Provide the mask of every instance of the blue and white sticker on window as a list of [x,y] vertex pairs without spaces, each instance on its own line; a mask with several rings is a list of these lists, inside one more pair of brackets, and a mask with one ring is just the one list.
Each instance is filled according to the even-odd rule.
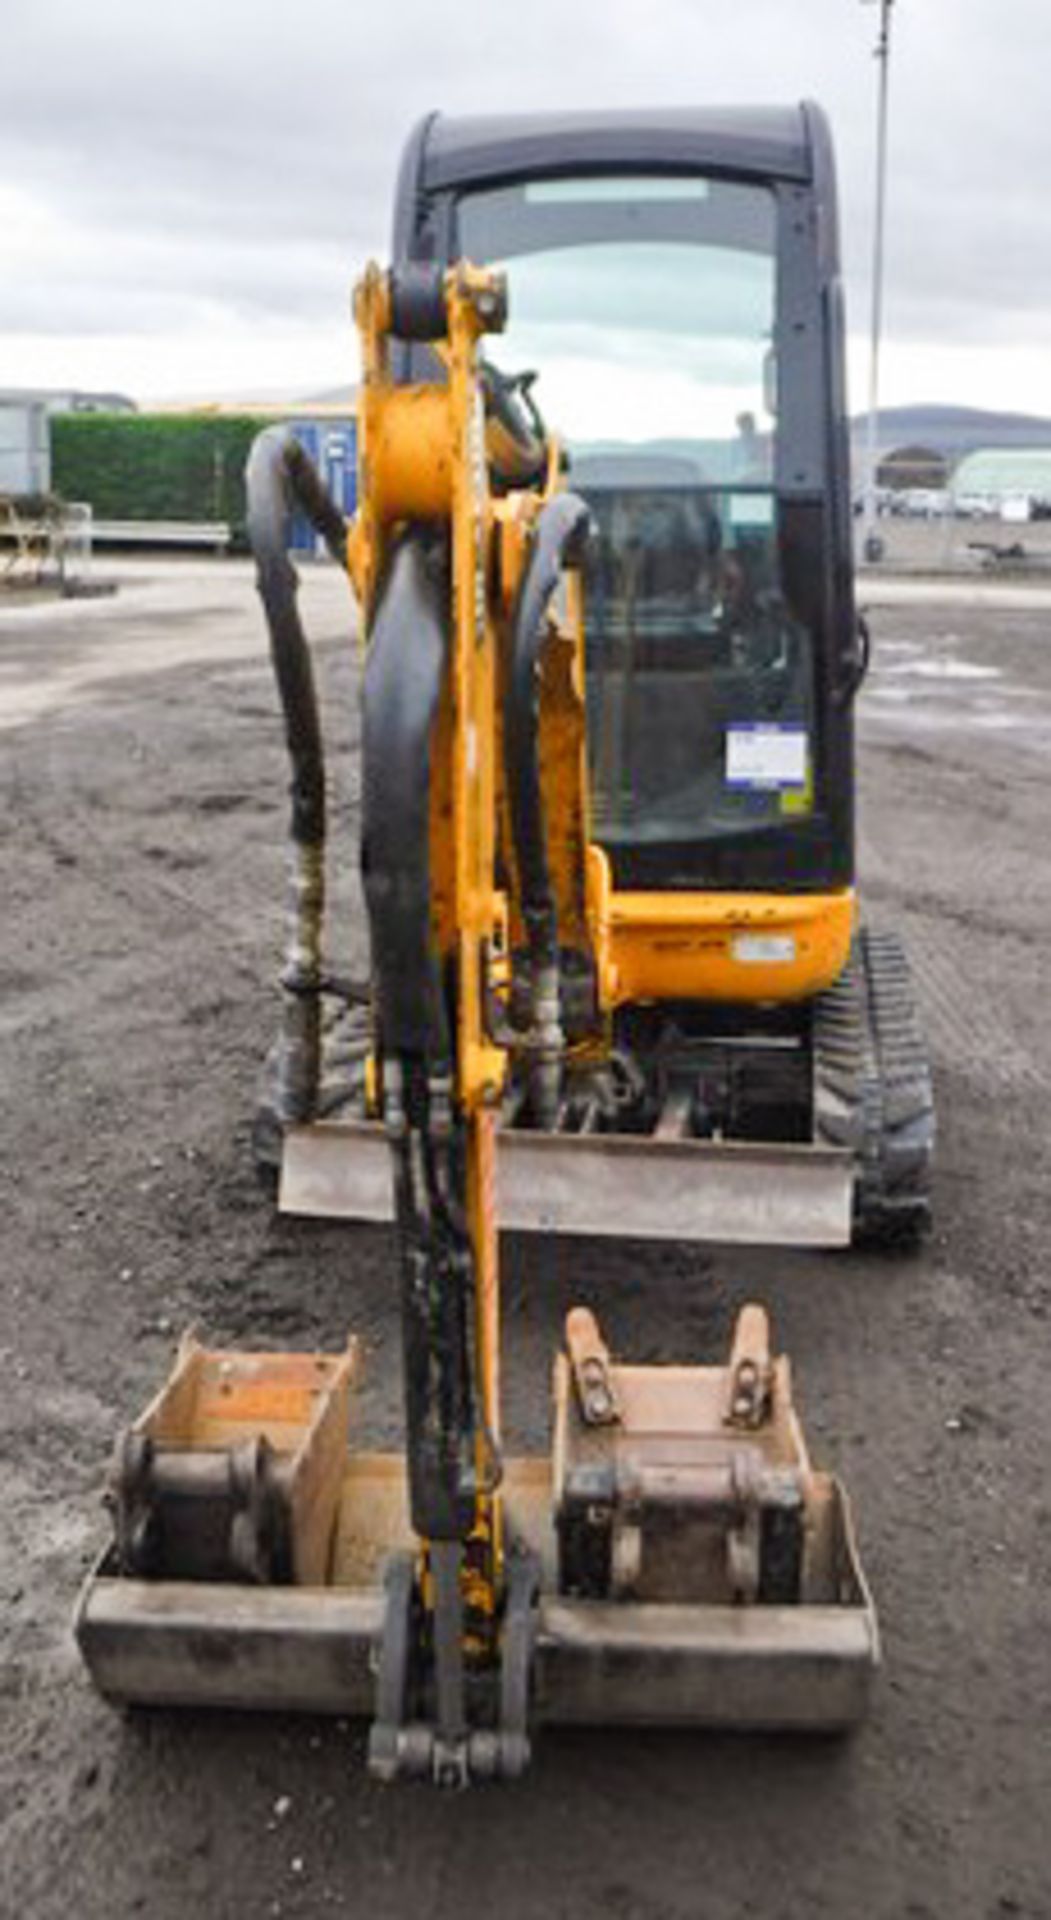
[[805,790],[808,784],[808,742],[806,728],[763,723],[730,725],[726,730],[725,777],[727,786],[737,789],[778,792]]

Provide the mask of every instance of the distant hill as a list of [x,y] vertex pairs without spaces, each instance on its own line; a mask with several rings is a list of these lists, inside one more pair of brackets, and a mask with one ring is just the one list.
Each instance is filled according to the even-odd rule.
[[[975,449],[1051,447],[1051,419],[1024,414],[936,404],[919,404],[879,410],[877,443],[882,454],[903,446],[924,446],[947,456],[951,461]],[[851,434],[856,452],[863,447],[867,430],[867,416],[858,414],[851,421]]]
[[[882,408],[878,415],[878,439],[881,452],[908,445],[924,445],[954,458],[978,448],[1051,447],[1051,418],[1013,412],[931,403],[920,403],[906,406]],[[298,397],[300,405],[354,405],[357,391],[354,386],[342,386]],[[867,416],[856,413],[851,422],[851,434],[856,443],[863,443],[867,427]]]
[[[878,416],[878,439],[881,452],[905,445],[926,445],[953,458],[978,448],[1051,447],[1051,418],[1018,413],[921,402],[913,405],[880,409]],[[297,397],[300,405],[353,405],[358,391],[354,386],[343,386]],[[851,433],[857,443],[864,442],[868,417],[859,413],[852,418]]]
[[[965,454],[978,449],[1051,448],[1051,418],[1013,412],[920,402],[913,405],[883,408],[878,413],[878,448],[881,456],[902,447],[925,447],[944,455],[952,464]],[[307,394],[276,391],[252,394],[251,398],[269,411],[320,408],[353,410],[357,397],[357,386],[346,384]],[[851,420],[850,429],[855,461],[863,456],[867,432],[867,416],[858,412]],[[224,405],[245,401],[248,396],[229,394],[183,402],[183,406]],[[681,452],[685,447],[674,442],[660,443],[662,452]],[[685,451],[698,452],[702,443],[686,444]],[[597,443],[588,451],[601,452],[607,443]]]

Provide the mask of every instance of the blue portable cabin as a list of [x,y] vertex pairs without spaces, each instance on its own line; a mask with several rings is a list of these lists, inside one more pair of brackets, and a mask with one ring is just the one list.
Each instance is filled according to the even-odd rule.
[[[345,412],[288,414],[287,423],[314,464],[329,491],[349,518],[356,509],[357,479],[356,419],[349,409]],[[293,552],[303,555],[320,553],[324,547],[303,513],[295,513],[290,528],[289,545]]]
[[[356,511],[357,485],[357,448],[356,419],[352,397],[347,400],[281,404],[272,400],[214,404],[202,410],[211,413],[236,413],[254,418],[261,428],[265,425],[279,425],[290,429],[316,467],[326,487],[349,518]],[[304,514],[298,512],[293,515],[288,530],[288,548],[299,557],[321,557],[325,548]]]

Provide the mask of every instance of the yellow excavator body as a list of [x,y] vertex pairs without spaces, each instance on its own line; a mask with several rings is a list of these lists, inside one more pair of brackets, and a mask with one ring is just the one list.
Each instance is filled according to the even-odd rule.
[[[502,274],[462,262],[428,272],[366,271],[355,301],[363,345],[358,514],[345,540],[286,440],[271,433],[256,458],[257,554],[282,688],[290,685],[282,561],[266,543],[266,471],[299,488],[354,582],[364,631],[364,874],[373,956],[359,1114],[320,1119],[323,864],[305,775],[296,788],[282,1058],[284,1135],[281,1203],[294,1211],[393,1218],[401,1276],[406,1418],[405,1452],[379,1455],[360,1445],[353,1408],[360,1355],[214,1352],[185,1340],[167,1385],[120,1439],[110,1482],[115,1536],[80,1598],[77,1636],[95,1683],[111,1700],[307,1709],[371,1715],[370,1763],[377,1777],[424,1776],[445,1784],[519,1775],[543,1722],[846,1728],[863,1714],[878,1658],[878,1634],[842,1488],[811,1464],[762,1308],[743,1310],[726,1365],[630,1366],[613,1357],[590,1310],[571,1309],[555,1365],[551,1451],[526,1458],[505,1450],[500,1397],[499,1231],[534,1206],[541,1229],[595,1179],[599,1231],[629,1232],[647,1182],[676,1232],[695,1185],[721,1195],[726,1219],[764,1179],[796,1191],[800,1241],[816,1208],[825,1240],[849,1238],[850,1154],[834,1147],[697,1138],[687,1122],[697,1103],[669,1085],[649,1135],[618,1135],[597,1125],[615,1065],[618,1010],[683,1000],[755,1004],[812,997],[843,973],[856,919],[852,888],[782,893],[618,889],[592,820],[586,688],[587,504],[568,490],[559,450],[489,419],[481,341],[504,324],[508,294]],[[415,385],[395,378],[391,349],[403,338],[431,344],[445,376]],[[774,1240],[786,1225],[752,1205],[750,1238]],[[559,1129],[575,1100],[582,1125]]]

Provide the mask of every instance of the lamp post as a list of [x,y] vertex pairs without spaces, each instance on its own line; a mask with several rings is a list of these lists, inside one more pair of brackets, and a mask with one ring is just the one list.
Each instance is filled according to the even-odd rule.
[[[880,8],[879,35],[874,55],[878,63],[878,87],[875,209],[872,279],[870,359],[866,448],[866,476],[863,524],[864,531],[863,552],[866,560],[875,561],[882,556],[882,541],[877,533],[876,486],[878,455],[878,414],[879,356],[882,307],[888,94],[891,10],[894,0],[875,0]],[[873,4],[874,0],[863,0],[863,4]]]

